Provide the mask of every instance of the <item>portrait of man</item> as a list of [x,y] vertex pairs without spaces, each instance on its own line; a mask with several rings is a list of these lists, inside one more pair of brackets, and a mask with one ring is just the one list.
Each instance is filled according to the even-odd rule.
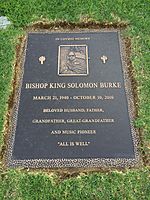
[[84,75],[88,75],[88,58],[87,45],[61,45],[59,46],[58,63],[58,75],[63,76],[75,76]]

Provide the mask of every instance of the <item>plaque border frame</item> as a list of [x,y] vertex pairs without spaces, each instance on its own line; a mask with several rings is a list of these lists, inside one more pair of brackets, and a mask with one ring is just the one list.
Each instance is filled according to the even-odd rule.
[[55,168],[53,169],[62,168],[108,168],[112,167],[115,168],[122,167],[120,168],[130,167],[134,167],[138,166],[141,159],[138,147],[139,141],[138,130],[134,127],[133,123],[135,115],[135,109],[132,90],[131,83],[128,72],[127,60],[127,56],[125,50],[126,46],[124,41],[121,37],[120,30],[114,29],[89,30],[81,30],[76,32],[70,31],[65,32],[61,31],[61,32],[56,31],[46,32],[28,32],[28,34],[32,33],[36,34],[42,34],[65,33],[93,33],[100,32],[98,33],[105,32],[116,32],[118,33],[121,62],[123,73],[123,78],[127,103],[127,105],[131,130],[131,133],[133,144],[135,158],[99,158],[67,159],[62,158],[60,159],[30,159],[18,160],[14,159],[12,155],[15,137],[15,134],[17,122],[18,112],[20,100],[22,84],[24,71],[25,55],[26,57],[28,38],[26,41],[23,53],[23,59],[21,65],[21,70],[19,80],[19,86],[16,91],[16,95],[12,113],[9,120],[10,123],[8,136],[7,147],[8,148],[5,155],[5,163],[7,167],[16,168],[16,167],[31,168]]

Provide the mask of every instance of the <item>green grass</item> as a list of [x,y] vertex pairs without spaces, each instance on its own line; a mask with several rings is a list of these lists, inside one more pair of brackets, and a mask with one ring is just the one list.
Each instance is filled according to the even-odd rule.
[[111,199],[116,200],[129,199],[138,200],[149,200],[150,194],[150,183],[148,178],[149,172],[146,168],[143,170],[127,171],[124,173],[115,171],[113,172],[102,174],[104,173],[94,173],[86,175],[84,174],[78,176],[74,178],[67,179],[63,181],[60,180],[59,177],[54,174],[48,175],[42,173],[33,173],[25,172],[10,170],[7,172],[3,173],[2,191],[1,195],[4,199],[9,200],[23,199],[24,200],[67,200],[85,200],[97,200],[102,199],[107,200]]
[[[67,0],[0,0],[0,16],[3,15],[7,16],[13,24],[5,30],[0,30],[0,104],[0,146],[4,145],[3,128],[4,122],[8,106],[9,95],[11,94],[12,86],[12,79],[14,71],[15,47],[18,42],[18,37],[25,33],[24,28],[33,22],[45,19],[50,21],[57,20],[65,20],[69,22],[78,22],[84,18],[89,18],[90,20],[102,22],[119,22],[123,21],[129,23],[127,30],[123,34],[131,38],[132,48],[132,63],[135,73],[134,75],[138,85],[138,95],[139,99],[138,106],[138,116],[135,122],[136,126],[142,129],[142,140],[143,146],[140,148],[145,152],[147,159],[150,147],[150,74],[149,57],[150,39],[149,35],[150,19],[150,0],[75,0],[73,1]],[[1,166],[0,199],[13,200],[37,200],[44,199],[42,200],[52,199],[57,200],[65,199],[69,200],[82,199],[96,200],[101,199],[105,200],[110,199],[116,200],[121,199],[137,199],[142,200],[150,199],[150,192],[149,169],[145,166],[141,167],[141,169],[133,170],[128,170],[122,173],[115,171],[108,173],[94,173],[81,174],[74,178],[61,180],[59,175],[54,174],[38,173],[40,172],[33,173],[24,171],[5,169]]]

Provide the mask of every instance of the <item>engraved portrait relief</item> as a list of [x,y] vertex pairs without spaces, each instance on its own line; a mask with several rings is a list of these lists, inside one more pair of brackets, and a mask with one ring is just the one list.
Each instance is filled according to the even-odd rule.
[[58,75],[61,76],[73,76],[88,75],[88,54],[87,45],[61,45],[59,46],[58,59]]

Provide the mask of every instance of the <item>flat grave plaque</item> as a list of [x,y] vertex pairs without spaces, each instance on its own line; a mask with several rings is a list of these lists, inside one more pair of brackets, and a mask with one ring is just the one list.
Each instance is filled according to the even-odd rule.
[[19,166],[37,168],[41,167],[46,168],[75,167],[117,167],[134,166],[138,159],[136,134],[133,125],[134,110],[130,82],[128,77],[127,68],[123,51],[124,44],[118,31],[102,31],[100,32],[58,33],[54,32],[48,33],[28,33],[27,41],[20,80],[20,85],[14,105],[7,157],[8,166],[13,167]]

